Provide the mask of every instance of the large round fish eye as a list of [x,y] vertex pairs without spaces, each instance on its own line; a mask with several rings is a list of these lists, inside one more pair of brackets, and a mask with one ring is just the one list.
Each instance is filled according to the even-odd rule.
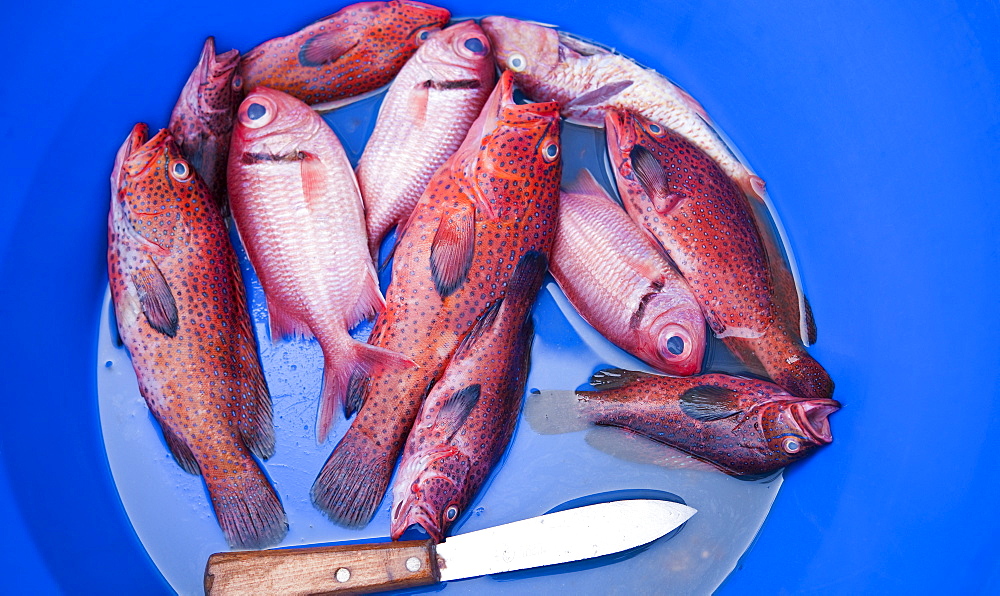
[[477,37],[471,37],[466,39],[463,45],[468,50],[476,54],[481,54],[485,53],[486,47],[481,38]]
[[667,349],[670,354],[676,355],[680,355],[684,352],[685,346],[685,342],[683,338],[675,335],[669,338],[667,342]]
[[249,128],[260,128],[270,123],[274,118],[276,114],[276,109],[273,103],[269,99],[258,96],[252,96],[245,100],[241,106],[238,114],[238,118],[241,124]]
[[516,73],[523,72],[527,67],[527,62],[524,56],[518,53],[513,53],[506,59],[507,68]]
[[542,148],[542,155],[543,159],[547,162],[552,162],[558,157],[559,153],[559,147],[557,142],[551,142]]
[[179,158],[170,165],[170,173],[171,177],[180,182],[185,182],[191,179],[193,174],[193,170],[187,162]]
[[802,446],[800,442],[797,438],[793,437],[786,437],[782,442],[782,448],[785,452],[789,454],[793,454],[797,453],[801,450]]

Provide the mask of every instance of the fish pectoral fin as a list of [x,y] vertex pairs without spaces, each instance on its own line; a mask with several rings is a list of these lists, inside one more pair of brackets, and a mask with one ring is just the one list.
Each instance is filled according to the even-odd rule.
[[170,337],[174,337],[177,332],[179,321],[177,306],[171,289],[159,269],[150,257],[146,257],[141,263],[136,266],[130,276],[131,281],[136,291],[142,311],[148,323],[153,329]]
[[576,97],[567,102],[563,108],[571,108],[593,106],[597,106],[605,103],[632,85],[634,81],[628,80],[624,80],[604,85]]
[[430,80],[421,82],[413,89],[408,97],[408,106],[407,113],[411,122],[414,127],[422,127],[427,118],[430,90],[433,85],[433,81]]
[[450,440],[455,433],[462,427],[472,410],[478,402],[481,394],[481,384],[472,384],[458,390],[447,399],[439,411],[435,424],[441,429],[446,441]]
[[430,265],[435,287],[443,300],[462,286],[466,280],[474,255],[475,229],[475,209],[469,208],[453,212],[442,219],[433,239],[430,254]]
[[669,187],[669,182],[665,172],[659,161],[651,151],[642,145],[635,145],[630,153],[630,159],[632,163],[632,168],[640,185],[653,204],[654,209],[661,214],[667,214],[679,201],[687,197],[682,191],[672,191]]
[[737,393],[731,389],[714,385],[699,385],[685,391],[680,397],[680,406],[682,411],[692,418],[704,422],[709,422],[723,419],[739,414],[742,410],[739,405]]
[[603,390],[618,389],[626,386],[638,380],[651,376],[647,373],[635,371],[631,371],[619,368],[611,368],[598,371],[590,377],[589,384],[596,389]]
[[353,36],[347,35],[343,27],[334,25],[329,29],[312,37],[303,44],[298,54],[299,63],[303,66],[310,67],[317,67],[332,63],[356,46],[359,40]]

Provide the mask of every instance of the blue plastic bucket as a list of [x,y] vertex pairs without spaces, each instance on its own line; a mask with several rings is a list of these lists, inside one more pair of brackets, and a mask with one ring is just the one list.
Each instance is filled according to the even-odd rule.
[[[982,2],[903,2],[777,5],[736,2],[651,1],[634,5],[565,1],[548,4],[519,1],[444,4],[456,15],[502,14],[544,22],[607,44],[670,76],[699,100],[763,179],[789,236],[819,328],[819,341],[810,351],[833,376],[844,409],[832,417],[834,444],[791,469],[757,541],[719,593],[986,593],[1000,590],[995,452],[998,446],[1000,374],[997,274],[1000,251],[1000,10]],[[104,3],[88,7],[21,3],[8,8],[0,27],[6,65],[1,87],[5,203],[0,220],[5,410],[0,431],[0,567],[6,572],[2,591],[14,593],[158,593],[171,591],[137,539],[114,486],[102,440],[94,373],[101,302],[107,282],[105,255],[109,173],[115,152],[136,120],[162,127],[206,35],[215,35],[220,48],[244,50],[334,11],[340,6],[310,1],[284,5],[251,2]],[[657,592],[637,578],[629,590]]]

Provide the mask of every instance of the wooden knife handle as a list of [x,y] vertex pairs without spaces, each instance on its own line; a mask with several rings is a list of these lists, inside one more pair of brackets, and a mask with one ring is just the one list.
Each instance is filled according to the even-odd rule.
[[207,563],[204,580],[206,594],[211,596],[272,594],[293,595],[336,593],[364,593],[429,585],[441,581],[434,542],[428,541],[394,542],[286,549],[216,553],[211,555]]

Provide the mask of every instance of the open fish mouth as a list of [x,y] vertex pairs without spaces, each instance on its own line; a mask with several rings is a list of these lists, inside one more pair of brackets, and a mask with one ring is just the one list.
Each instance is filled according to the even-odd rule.
[[792,407],[792,413],[795,420],[804,432],[813,440],[822,444],[829,444],[833,439],[828,416],[841,408],[841,404],[836,400],[828,399],[814,399],[801,402]]
[[443,530],[439,526],[436,515],[427,509],[426,505],[418,502],[414,499],[410,499],[399,505],[398,511],[401,515],[394,515],[391,531],[392,540],[398,540],[400,536],[413,526],[420,526],[437,544],[443,540]]

